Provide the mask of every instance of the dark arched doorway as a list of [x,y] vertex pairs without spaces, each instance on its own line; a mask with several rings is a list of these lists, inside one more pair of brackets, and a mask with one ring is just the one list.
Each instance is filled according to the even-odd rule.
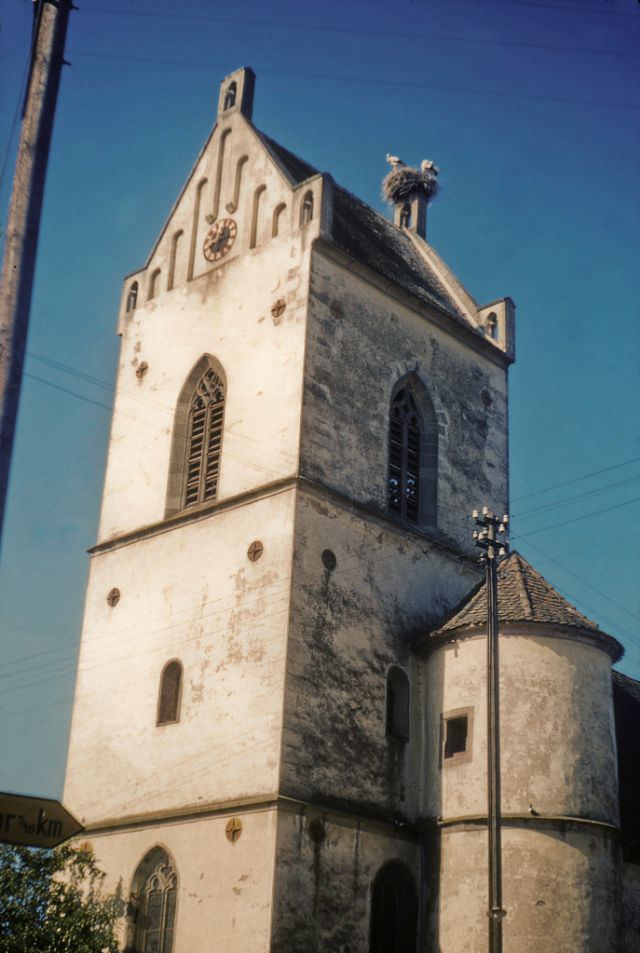
[[416,953],[417,937],[417,901],[415,884],[413,876],[407,867],[399,861],[393,861],[384,865],[378,872],[373,883],[371,903],[370,934],[370,953]]

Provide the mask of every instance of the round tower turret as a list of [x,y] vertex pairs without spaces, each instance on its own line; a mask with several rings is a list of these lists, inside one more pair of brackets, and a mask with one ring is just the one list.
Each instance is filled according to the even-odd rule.
[[[562,598],[518,553],[512,553],[498,569],[503,841],[504,948],[524,953],[538,953],[552,940],[554,953],[613,953],[617,952],[619,879],[618,825],[619,819],[611,666],[622,654],[622,647]],[[487,923],[486,588],[484,582],[459,606],[452,617],[422,640],[418,651],[426,655],[425,703],[429,728],[424,813],[437,819],[440,868],[437,931],[441,953],[486,950]]]

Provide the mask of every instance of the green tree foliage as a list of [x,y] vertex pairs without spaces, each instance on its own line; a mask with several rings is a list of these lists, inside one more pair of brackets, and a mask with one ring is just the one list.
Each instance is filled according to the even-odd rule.
[[117,953],[118,947],[114,937],[116,923],[125,911],[119,888],[112,896],[103,892],[104,873],[99,869],[90,850],[64,845],[52,851],[0,845],[0,953]]

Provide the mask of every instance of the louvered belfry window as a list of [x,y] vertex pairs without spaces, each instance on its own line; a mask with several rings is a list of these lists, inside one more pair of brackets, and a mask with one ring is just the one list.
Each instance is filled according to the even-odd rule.
[[185,491],[184,506],[188,507],[216,497],[218,488],[224,411],[224,384],[213,368],[209,368],[198,383],[189,409]]
[[395,395],[392,402],[389,435],[388,497],[390,510],[407,520],[416,523],[420,522],[420,473],[423,423],[413,395],[409,387],[402,387]]

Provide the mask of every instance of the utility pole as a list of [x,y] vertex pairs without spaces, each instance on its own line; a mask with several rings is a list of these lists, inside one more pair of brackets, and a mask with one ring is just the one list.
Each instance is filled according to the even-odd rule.
[[24,106],[21,134],[8,217],[0,294],[0,539],[4,520],[11,460],[22,377],[45,179],[61,72],[69,13],[72,8],[72,0],[38,0],[34,9],[34,27],[29,75]]
[[485,506],[480,514],[475,510],[472,515],[479,529],[472,534],[476,544],[483,552],[482,560],[485,564],[488,611],[487,624],[487,755],[488,821],[488,883],[489,953],[502,953],[503,941],[502,921],[507,914],[502,905],[501,797],[500,743],[498,603],[497,580],[497,565],[499,560],[506,555],[507,543],[499,538],[507,531],[508,515],[499,519]]

